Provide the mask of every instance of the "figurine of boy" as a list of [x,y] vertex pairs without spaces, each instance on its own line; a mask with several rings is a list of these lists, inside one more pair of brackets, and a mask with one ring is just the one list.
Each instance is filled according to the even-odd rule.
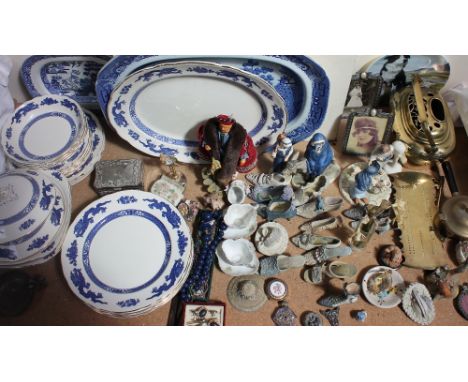
[[368,197],[367,199],[369,189],[373,186],[372,178],[378,174],[380,170],[380,166],[377,161],[373,161],[363,170],[356,174],[355,179],[355,184],[350,193],[350,195],[355,204],[358,204],[362,200],[366,204],[368,204]]
[[274,158],[273,165],[273,172],[276,173],[280,172],[284,169],[287,162],[293,153],[293,148],[292,141],[283,133],[278,135],[276,144],[273,152],[272,153],[272,157]]
[[315,133],[311,139],[308,144],[304,155],[306,160],[307,170],[309,181],[313,181],[317,177],[321,175],[325,170],[332,162],[334,158],[333,149],[324,135],[320,133]]
[[204,125],[200,126],[198,134],[199,134],[200,149],[203,156],[211,160],[211,172],[214,176],[217,182],[222,186],[226,186],[237,175],[236,171],[244,173],[251,171],[255,167],[257,160],[257,154],[256,149],[251,138],[243,127],[233,119],[227,115],[221,114],[206,121]]

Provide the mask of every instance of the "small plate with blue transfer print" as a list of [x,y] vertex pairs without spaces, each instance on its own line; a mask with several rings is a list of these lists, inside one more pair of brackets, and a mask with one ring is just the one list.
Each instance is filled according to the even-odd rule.
[[44,97],[37,97],[23,104],[15,110],[11,125],[3,129],[1,135],[1,143],[6,155],[14,162],[25,165],[50,163],[78,147],[84,137],[87,130],[82,109],[76,102],[68,97],[54,96],[46,96]]
[[98,72],[110,57],[106,56],[54,56],[36,55],[28,58],[23,62],[21,69],[21,77],[23,82],[31,97],[50,95],[61,95],[70,97],[83,106],[96,109],[98,105],[95,90],[95,83]]
[[231,66],[245,71],[268,82],[284,100],[288,114],[288,124],[285,131],[294,144],[307,138],[316,130],[321,127],[327,111],[329,98],[330,84],[328,77],[322,67],[306,56],[294,55],[254,56],[169,56],[165,55],[155,56],[127,56],[114,56],[99,72],[96,81],[96,92],[101,110],[106,116],[110,95],[114,89],[131,74],[146,67],[158,64],[179,61],[201,60]]
[[287,113],[283,99],[266,81],[247,72],[231,67],[208,62],[188,61],[160,64],[137,71],[127,78],[112,92],[107,109],[108,120],[120,136],[140,151],[155,156],[162,154],[176,157],[180,162],[193,163],[203,163],[198,154],[198,129],[208,118],[225,113],[233,116],[248,132],[260,152],[276,143],[276,138],[287,126]]
[[129,316],[146,313],[166,303],[178,292],[189,273],[193,257],[190,231],[181,214],[169,202],[150,193],[136,190],[127,190],[104,196],[84,208],[71,225],[67,233],[62,249],[62,268],[68,284],[74,293],[86,304],[97,312],[110,315]]
[[[70,186],[63,176],[59,172],[15,170],[4,174],[9,178],[7,183],[12,184],[14,178],[26,174],[36,178],[43,187],[39,201],[39,208],[45,207],[48,203],[50,210],[44,220],[33,213],[34,209],[23,219],[23,223],[19,229],[20,236],[16,239],[10,239],[0,245],[0,268],[18,268],[42,263],[52,258],[60,247],[70,221],[71,213],[71,201]],[[21,200],[9,197],[2,201],[21,204]],[[28,195],[27,188],[22,188],[23,195]],[[4,210],[0,207],[1,214]]]

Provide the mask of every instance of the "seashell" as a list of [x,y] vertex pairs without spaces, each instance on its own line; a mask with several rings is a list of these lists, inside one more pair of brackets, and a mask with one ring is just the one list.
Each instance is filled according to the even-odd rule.
[[402,302],[403,308],[408,317],[417,323],[423,325],[428,325],[435,319],[435,308],[432,299],[428,290],[422,283],[412,283],[405,291],[403,295]]
[[253,234],[257,227],[257,207],[247,204],[232,204],[228,208],[224,217],[224,222],[227,224],[227,228],[224,233],[224,239],[236,239],[249,236]]
[[254,241],[258,251],[263,254],[269,256],[283,254],[286,249],[288,244],[288,240],[289,236],[287,230],[283,226],[278,223],[274,222],[267,222],[260,226],[256,232]]
[[240,276],[253,274],[257,273],[259,266],[259,261],[257,257],[254,245],[249,241],[245,239],[239,239],[235,240],[229,239],[223,241],[217,246],[216,255],[218,259],[218,263],[222,271],[227,274],[233,276]]
[[241,180],[236,180],[232,182],[231,183],[227,191],[227,198],[230,204],[238,204],[243,203],[246,197],[246,195],[248,191],[248,186]]

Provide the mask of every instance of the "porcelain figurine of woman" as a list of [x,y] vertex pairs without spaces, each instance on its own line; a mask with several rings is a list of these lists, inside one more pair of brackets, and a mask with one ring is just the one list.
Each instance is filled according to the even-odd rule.
[[223,187],[231,182],[238,172],[247,173],[255,167],[257,160],[257,154],[256,149],[251,138],[247,133],[243,126],[227,115],[221,114],[206,121],[204,125],[200,126],[198,134],[199,134],[200,149],[202,156],[211,160],[211,172],[214,176],[216,181]]
[[272,157],[274,158],[273,165],[273,172],[280,172],[284,169],[287,162],[293,153],[293,147],[292,142],[283,132],[278,136],[276,145],[274,150],[272,153]]
[[310,181],[321,175],[325,170],[333,161],[334,157],[333,149],[324,135],[320,133],[315,133],[311,139],[308,144],[304,155],[306,160],[307,169],[307,173]]

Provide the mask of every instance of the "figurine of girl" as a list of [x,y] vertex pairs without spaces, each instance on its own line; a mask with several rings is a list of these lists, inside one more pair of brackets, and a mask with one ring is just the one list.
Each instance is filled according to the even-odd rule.
[[277,142],[274,150],[272,153],[272,157],[274,158],[273,165],[273,172],[280,172],[284,169],[287,162],[293,153],[293,148],[292,141],[282,132],[277,138]]
[[313,181],[317,177],[321,175],[325,170],[332,162],[334,158],[333,149],[324,135],[320,133],[315,133],[311,139],[308,144],[304,155],[306,160],[307,170],[309,181]]
[[373,178],[378,174],[380,170],[380,166],[377,161],[373,161],[363,170],[356,174],[355,179],[355,184],[350,193],[350,195],[355,204],[357,204],[362,200],[366,204],[368,204],[368,200],[367,198],[369,189],[373,186]]

